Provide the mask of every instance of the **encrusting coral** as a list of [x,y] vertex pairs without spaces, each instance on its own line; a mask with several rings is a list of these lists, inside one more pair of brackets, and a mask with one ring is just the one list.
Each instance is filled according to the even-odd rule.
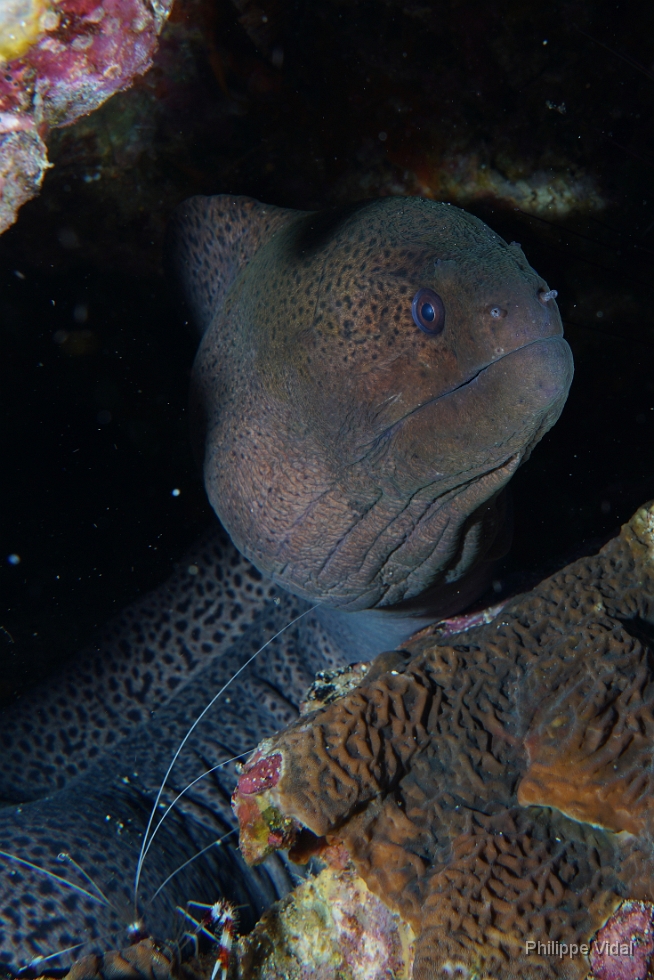
[[364,881],[349,868],[327,867],[318,875],[299,885],[283,900],[275,903],[264,915],[253,931],[239,941],[236,974],[240,980],[391,980],[410,980],[413,955],[413,931],[369,891]]
[[654,619],[654,503],[643,507],[597,555],[580,559],[507,605],[493,622],[447,642],[432,626],[413,637],[402,652],[382,655],[347,694],[305,716],[280,735],[263,743],[245,766],[234,797],[244,856],[256,862],[278,847],[289,847],[292,859],[344,847],[365,884],[416,932],[413,977],[419,980],[455,975],[464,978],[585,978],[644,980],[651,962],[654,889],[652,764]]
[[21,205],[37,193],[48,165],[45,139],[50,128],[68,125],[99,106],[114,93],[129,86],[135,77],[150,67],[160,31],[172,5],[172,0],[60,0],[50,3],[45,0],[10,0],[0,4],[0,188],[0,234],[12,224]]

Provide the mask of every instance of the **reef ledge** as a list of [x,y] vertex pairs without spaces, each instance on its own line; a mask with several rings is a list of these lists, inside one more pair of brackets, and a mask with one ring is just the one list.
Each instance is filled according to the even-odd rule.
[[[654,890],[652,760],[654,725],[654,503],[648,503],[594,556],[581,558],[507,604],[492,622],[455,637],[443,638],[436,624],[415,635],[400,652],[383,654],[366,669],[359,667],[351,690],[313,710],[259,748],[243,768],[234,797],[243,855],[255,863],[282,846],[296,862],[318,854],[330,865],[348,869],[414,933],[413,980],[448,978],[645,980],[652,968]],[[269,980],[280,975],[270,958],[247,976]]]

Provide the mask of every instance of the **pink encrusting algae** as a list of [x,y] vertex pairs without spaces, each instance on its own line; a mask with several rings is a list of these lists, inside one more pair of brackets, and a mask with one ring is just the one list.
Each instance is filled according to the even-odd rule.
[[248,795],[259,793],[276,785],[279,780],[282,759],[281,755],[277,753],[268,758],[256,758],[250,762],[238,780],[238,789],[240,793]]
[[65,126],[97,108],[116,92],[129,87],[135,77],[150,68],[157,43],[157,36],[172,6],[172,0],[159,0],[151,4],[141,0],[61,0],[47,4],[41,0],[15,0],[8,15],[0,19],[0,221],[0,233],[12,224],[21,205],[38,193],[48,163],[45,142],[49,130],[54,127]]
[[598,932],[591,946],[590,959],[593,980],[644,980],[648,977],[654,951],[653,913],[654,909],[653,903],[638,901],[625,901]]

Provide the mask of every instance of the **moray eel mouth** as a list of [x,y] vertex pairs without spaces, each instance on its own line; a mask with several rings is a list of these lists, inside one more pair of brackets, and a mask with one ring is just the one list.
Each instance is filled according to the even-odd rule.
[[382,437],[389,437],[396,428],[400,426],[415,414],[424,410],[435,403],[452,395],[472,385],[483,375],[504,359],[513,357],[533,346],[559,342],[563,340],[562,336],[557,335],[541,339],[535,339],[512,350],[504,352],[484,366],[475,371],[467,378],[445,391],[439,393],[409,410],[399,419],[386,428]]
[[[393,607],[415,600],[423,593],[441,590],[443,602],[437,604],[437,615],[450,615],[474,599],[468,583],[472,574],[477,594],[486,587],[479,574],[489,577],[493,544],[500,538],[506,510],[500,492],[543,434],[553,425],[563,408],[572,376],[571,351],[560,333],[531,340],[475,370],[462,381],[406,410],[406,398],[412,393],[403,386],[401,399],[381,411],[371,405],[363,425],[354,410],[350,430],[368,434],[364,442],[344,429],[335,464],[325,463],[327,440],[318,443],[314,453],[310,435],[296,458],[287,454],[279,474],[289,482],[271,503],[260,507],[259,551],[251,547],[252,536],[238,541],[248,557],[281,586],[306,599],[345,611]],[[319,461],[327,478],[314,488],[314,459]],[[291,520],[283,509],[270,513],[280,499],[296,508]],[[268,532],[279,513],[282,526],[276,541]],[[296,465],[307,477],[293,484]],[[388,418],[394,407],[401,411],[399,418]],[[269,414],[275,420],[276,405]]]
[[[370,444],[351,471],[365,474],[370,485],[384,487],[369,509],[359,515],[330,548],[311,581],[313,595],[321,593],[327,604],[350,610],[392,606],[412,600],[425,591],[461,584],[475,560],[483,559],[495,539],[504,514],[497,495],[559,415],[568,390],[572,362],[568,346],[560,335],[533,341],[497,358],[461,383],[406,412]],[[352,583],[359,584],[359,591],[353,594]]]
[[[470,536],[464,534],[460,547],[454,550],[449,541],[454,531],[460,531],[460,524],[449,517],[466,510],[475,498],[493,497],[506,485],[522,461],[520,453],[513,453],[500,463],[491,467],[485,473],[471,472],[462,475],[459,482],[445,493],[439,488],[438,496],[427,504],[424,511],[396,549],[380,562],[372,586],[377,593],[379,580],[384,583],[383,594],[371,602],[365,590],[354,600],[345,590],[341,595],[330,591],[328,604],[351,612],[368,608],[403,613],[411,611],[417,615],[443,615],[453,613],[467,604],[468,589],[456,587],[464,576],[470,551],[478,548],[484,529],[476,527],[472,520]],[[425,527],[436,521],[443,527],[443,533],[432,538],[431,550],[425,551],[422,537]],[[398,566],[406,562],[401,556],[415,551],[423,551],[422,557],[411,564],[410,571],[401,578],[397,573]],[[442,562],[442,552],[447,546],[452,552],[452,559],[443,573],[434,575],[433,566]],[[330,556],[321,568],[323,572],[328,571]],[[361,561],[361,569],[366,564],[367,553]],[[447,597],[448,605],[443,605],[443,592]],[[494,509],[489,504],[489,513]]]

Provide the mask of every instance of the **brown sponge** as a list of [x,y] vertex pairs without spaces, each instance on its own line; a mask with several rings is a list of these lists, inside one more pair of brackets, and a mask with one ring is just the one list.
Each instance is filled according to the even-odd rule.
[[[592,944],[598,933],[626,902],[641,902],[641,911],[654,902],[653,811],[654,504],[646,505],[598,555],[580,559],[507,605],[494,621],[446,642],[432,626],[413,637],[403,652],[374,665],[351,691],[300,719],[286,731],[262,744],[244,769],[234,799],[244,852],[254,862],[281,845],[299,857],[324,847],[344,846],[367,887],[410,925],[416,934],[414,980],[481,978],[615,977],[640,980],[649,940],[634,926],[639,955],[623,956],[615,969]],[[586,950],[561,955],[562,947]]]

